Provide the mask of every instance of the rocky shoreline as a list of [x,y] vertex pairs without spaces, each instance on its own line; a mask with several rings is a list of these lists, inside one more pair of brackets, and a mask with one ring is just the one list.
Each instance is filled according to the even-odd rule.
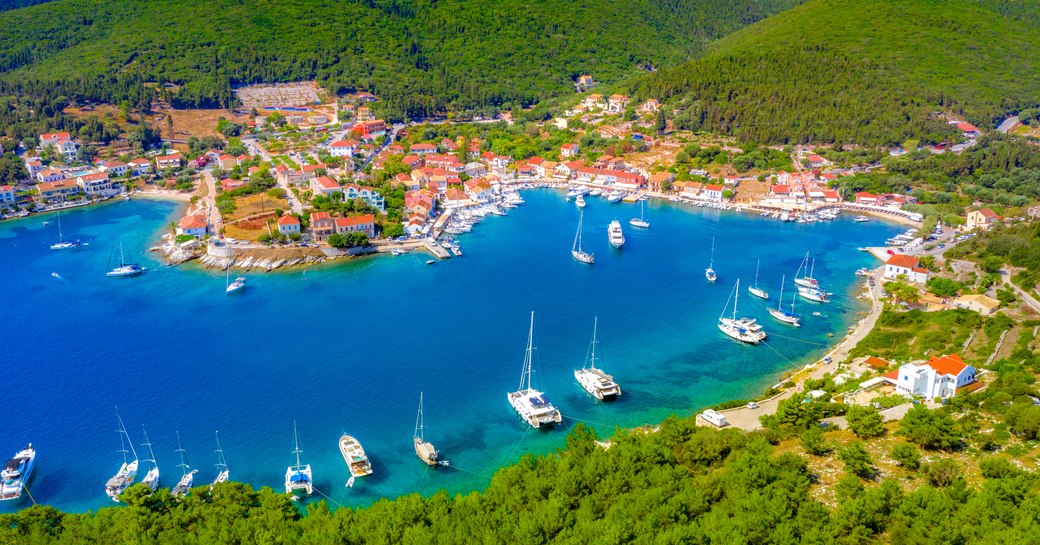
[[170,265],[178,265],[191,261],[196,261],[206,268],[222,269],[231,268],[245,270],[253,270],[270,271],[281,268],[325,263],[329,258],[319,251],[311,251],[300,248],[283,249],[279,248],[261,249],[227,249],[228,256],[215,255],[209,252],[205,243],[198,241],[178,244],[173,237],[167,234],[162,237],[162,241],[149,250],[161,254]]

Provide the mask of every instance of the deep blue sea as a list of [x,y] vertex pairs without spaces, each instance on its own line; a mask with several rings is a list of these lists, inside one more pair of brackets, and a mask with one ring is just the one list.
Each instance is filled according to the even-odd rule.
[[[151,438],[166,487],[180,477],[175,432],[179,431],[199,484],[216,477],[214,430],[218,430],[233,479],[281,490],[287,465],[293,462],[293,419],[297,420],[303,461],[312,465],[318,489],[337,503],[357,505],[413,492],[481,490],[495,470],[528,452],[545,453],[562,445],[570,425],[588,422],[604,437],[618,427],[655,423],[673,413],[687,415],[715,402],[758,394],[783,372],[822,354],[866,308],[853,295],[856,269],[875,261],[856,247],[878,244],[903,228],[875,220],[858,225],[849,216],[824,224],[785,224],[753,215],[650,202],[645,209],[652,228],[640,232],[627,225],[639,207],[591,198],[585,212],[585,247],[596,254],[595,266],[579,264],[569,254],[579,211],[559,191],[526,191],[526,204],[504,217],[490,217],[461,239],[465,256],[426,266],[426,255],[384,256],[283,272],[248,274],[249,288],[237,297],[224,296],[224,274],[194,266],[166,267],[147,249],[180,213],[179,204],[151,201],[118,202],[62,214],[65,236],[90,241],[90,247],[71,252],[50,251],[57,234],[53,215],[0,223],[2,348],[7,414],[0,436],[0,456],[5,458],[32,441],[39,452],[30,490],[36,501],[74,512],[110,505],[102,486],[121,464],[115,414],[117,405],[142,458],[143,426]],[[798,300],[805,326],[796,330],[776,323],[742,287],[754,281],[756,260],[761,260],[760,284],[776,297],[782,273],[790,280],[807,250],[818,259],[814,273],[834,295],[832,304],[817,306]],[[535,311],[535,383],[563,410],[565,426],[529,433],[504,398],[519,385],[530,312]],[[572,371],[583,364],[595,316],[599,316],[599,365],[614,375],[623,388],[623,398],[611,404],[595,403],[574,381]],[[714,325],[738,276],[742,279],[740,314],[756,316],[770,334],[766,345],[744,346],[723,336]],[[420,391],[424,392],[427,437],[456,468],[429,470],[415,457],[411,441]],[[345,489],[348,472],[336,445],[344,430],[359,438],[372,460],[376,473]],[[120,236],[128,258],[150,268],[141,278],[119,280],[105,277]],[[624,225],[628,244],[619,252],[608,245],[606,227],[616,217]],[[719,284],[707,285],[703,275],[714,235]],[[25,501],[1,509],[23,508]]]

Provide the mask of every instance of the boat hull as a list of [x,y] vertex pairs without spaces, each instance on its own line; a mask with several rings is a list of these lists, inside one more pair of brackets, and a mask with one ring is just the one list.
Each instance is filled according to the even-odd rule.
[[800,318],[780,310],[770,307],[769,312],[773,317],[779,321],[795,327],[800,327]]
[[649,222],[636,218],[634,218],[629,221],[630,225],[637,228],[646,229],[650,227]]
[[553,405],[549,404],[545,407],[540,409],[529,404],[530,398],[542,398],[542,393],[534,390],[524,390],[520,391],[507,393],[507,400],[518,415],[533,428],[538,429],[545,427],[549,427],[562,422],[562,415]]
[[599,400],[606,401],[611,401],[617,399],[621,394],[620,386],[613,381],[613,377],[596,368],[586,368],[573,371],[575,378],[579,385],[589,394]]
[[439,465],[438,460],[438,456],[436,450],[432,444],[424,441],[418,437],[414,437],[413,440],[415,450],[417,457],[427,465],[435,467]]
[[358,477],[370,475],[373,471],[367,456],[359,441],[350,435],[343,435],[340,439],[339,444],[340,450],[345,462],[347,465],[352,477]]
[[769,296],[768,292],[759,288],[753,286],[749,286],[748,291],[751,295],[764,300],[768,300]]
[[584,252],[576,250],[572,250],[572,257],[576,260],[582,263],[589,264],[593,264],[595,260],[594,255]]

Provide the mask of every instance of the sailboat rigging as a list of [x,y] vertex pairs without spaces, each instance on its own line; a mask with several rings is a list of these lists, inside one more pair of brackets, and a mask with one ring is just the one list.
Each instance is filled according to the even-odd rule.
[[583,251],[581,247],[582,235],[583,211],[579,215],[579,220],[577,229],[571,251],[573,258],[580,262],[588,264],[593,264],[595,260],[594,254]]
[[621,395],[620,387],[614,380],[612,376],[606,373],[601,369],[596,367],[596,352],[598,321],[598,316],[594,320],[594,329],[587,356],[582,368],[574,371],[575,378],[583,389],[591,395],[600,400],[613,400]]
[[712,237],[712,242],[709,266],[705,271],[705,276],[708,282],[714,283],[717,279],[717,274],[713,268],[713,264],[715,243],[715,237]]
[[562,416],[560,412],[543,393],[531,387],[531,380],[533,357],[533,338],[534,312],[531,312],[531,318],[528,341],[525,353],[523,370],[519,387],[517,391],[507,393],[507,400],[519,416],[533,428],[538,428],[562,422]]

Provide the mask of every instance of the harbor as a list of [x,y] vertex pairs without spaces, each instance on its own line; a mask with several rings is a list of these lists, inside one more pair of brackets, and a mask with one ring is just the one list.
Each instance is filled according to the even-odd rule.
[[[0,226],[0,248],[10,259],[0,266],[10,280],[9,312],[35,310],[50,326],[16,323],[10,361],[20,362],[34,387],[15,391],[13,401],[38,417],[8,434],[5,457],[32,443],[39,455],[30,486],[36,500],[79,512],[110,504],[103,487],[122,461],[113,410],[117,404],[143,461],[143,425],[168,488],[180,478],[177,432],[200,487],[215,480],[214,429],[232,467],[231,479],[282,490],[287,466],[295,464],[292,419],[297,419],[302,463],[313,468],[314,487],[342,505],[361,505],[411,492],[464,492],[482,487],[492,471],[526,453],[543,453],[559,447],[571,426],[583,422],[602,432],[660,421],[670,413],[689,414],[719,401],[758,394],[786,371],[818,358],[869,308],[858,298],[857,268],[876,266],[876,259],[856,248],[876,246],[906,229],[881,222],[855,223],[852,215],[814,224],[769,221],[756,215],[649,199],[644,206],[650,229],[636,229],[627,222],[641,216],[641,204],[586,197],[583,249],[596,255],[593,267],[576,261],[570,253],[580,212],[564,190],[531,188],[520,193],[525,202],[502,217],[490,215],[467,233],[449,236],[464,246],[463,254],[428,268],[424,252],[289,269],[274,275],[248,275],[248,288],[230,298],[224,293],[239,273],[165,266],[146,251],[156,231],[178,214],[173,203],[132,201],[61,215],[63,234],[90,244],[73,252],[52,252],[57,230],[30,217]],[[817,260],[814,274],[833,295],[827,305],[798,300],[803,326],[792,330],[768,316],[769,302],[746,296],[760,260],[758,285],[776,295],[786,274],[785,300],[791,298],[792,279],[809,250]],[[551,429],[530,431],[504,399],[517,388],[533,309],[536,313],[532,384],[558,407],[563,421]],[[742,278],[738,317],[755,317],[770,335],[758,346],[740,344],[717,330],[716,321],[736,280]],[[579,384],[574,374],[586,363],[595,317],[599,317],[595,366],[624,390],[613,402],[600,402]],[[452,466],[429,472],[414,450],[418,393],[424,392],[425,437]],[[362,443],[374,472],[345,487],[350,475],[337,442],[345,431]],[[120,238],[127,258],[148,269],[136,278],[120,280],[104,277],[118,259]],[[611,247],[607,225],[619,219],[625,236],[623,251]],[[704,281],[713,235],[718,240],[713,261],[718,283]],[[417,327],[420,304],[437,310]],[[358,322],[343,328],[346,315]]]

